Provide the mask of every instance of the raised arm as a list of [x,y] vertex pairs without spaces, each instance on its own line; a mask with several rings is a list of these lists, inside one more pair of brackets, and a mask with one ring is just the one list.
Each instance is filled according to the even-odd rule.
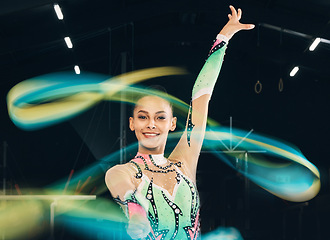
[[208,57],[194,84],[191,103],[187,119],[186,128],[184,133],[169,158],[170,159],[182,161],[185,169],[191,178],[195,179],[198,160],[202,145],[205,133],[208,110],[208,104],[210,99],[221,68],[225,52],[229,39],[237,32],[241,30],[248,30],[254,28],[254,24],[244,24],[240,23],[242,13],[241,9],[236,10],[233,6],[230,6],[231,14],[228,15],[229,20],[219,33],[215,42],[209,53]]

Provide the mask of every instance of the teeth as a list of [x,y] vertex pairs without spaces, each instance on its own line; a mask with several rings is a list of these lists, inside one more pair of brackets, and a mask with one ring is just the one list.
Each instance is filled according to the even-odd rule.
[[157,134],[155,134],[145,133],[146,136],[157,136]]

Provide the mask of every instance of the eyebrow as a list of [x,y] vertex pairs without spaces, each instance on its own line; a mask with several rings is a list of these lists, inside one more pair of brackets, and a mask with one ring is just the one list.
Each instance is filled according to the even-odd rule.
[[[148,114],[149,112],[143,110],[139,110],[138,113],[140,113],[140,112]],[[168,114],[167,113],[166,111],[159,111],[157,112],[155,113],[157,114],[164,113]]]
[[167,112],[165,111],[159,111],[155,113],[158,114],[163,113],[167,114]]

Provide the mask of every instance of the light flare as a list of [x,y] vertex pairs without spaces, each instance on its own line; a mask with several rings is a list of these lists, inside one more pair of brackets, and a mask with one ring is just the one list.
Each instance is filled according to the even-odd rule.
[[[67,120],[89,109],[102,101],[120,101],[134,104],[136,99],[147,94],[160,96],[171,102],[177,114],[185,118],[189,108],[188,104],[173,96],[137,86],[137,83],[156,77],[184,74],[184,70],[177,68],[165,67],[137,71],[110,78],[104,75],[83,73],[79,75],[64,73],[51,74],[24,81],[13,87],[8,94],[7,101],[9,115],[17,127],[26,130],[32,130],[44,128]],[[297,148],[281,141],[253,133],[251,134],[241,130],[222,127],[214,120],[208,119],[209,128],[206,130],[203,150],[211,152],[232,168],[244,175],[262,188],[279,197],[291,201],[308,201],[318,194],[320,187],[320,174],[316,166],[309,162]],[[108,200],[97,199],[96,201],[77,202],[66,200],[58,201],[56,208],[56,213],[60,220],[75,229],[90,230],[95,227],[95,221],[100,218],[104,219],[104,224],[99,224],[100,230],[109,233],[116,230],[117,223],[125,223],[125,217],[117,205]],[[119,162],[120,150],[107,156],[82,171],[71,171],[68,179],[64,179],[54,183],[45,190],[44,194],[48,195],[61,194],[70,194],[74,195],[83,192],[101,194],[107,190],[104,184],[104,175],[106,170]],[[22,207],[25,203],[17,203],[0,214],[0,227],[8,228],[8,233],[14,237],[23,235],[32,229],[36,229],[42,220],[41,213],[45,211],[44,205],[35,201],[30,201],[31,207]],[[5,220],[9,213],[27,223],[25,227],[21,224],[19,230],[15,233]],[[176,143],[185,132],[177,132],[169,134],[169,142]],[[135,154],[137,143],[126,147],[126,151]],[[259,154],[248,153],[246,158],[247,149],[252,149],[263,152]],[[32,219],[28,218],[33,208],[36,213]],[[179,127],[184,128],[186,122],[178,122]],[[21,212],[14,210],[22,208]],[[106,228],[111,225],[115,227]]]

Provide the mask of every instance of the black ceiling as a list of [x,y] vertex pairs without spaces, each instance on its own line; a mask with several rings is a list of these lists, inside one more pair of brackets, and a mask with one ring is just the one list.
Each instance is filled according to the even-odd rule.
[[[119,136],[118,131],[109,137],[113,139],[101,154],[95,154],[88,144],[87,136],[78,131],[79,127],[67,125],[31,132],[25,132],[16,128],[8,118],[5,99],[7,93],[15,84],[29,78],[47,73],[62,71],[73,71],[73,66],[78,64],[83,71],[117,75],[122,71],[120,56],[124,52],[128,53],[126,71],[158,66],[178,66],[186,68],[190,73],[186,76],[180,78],[181,82],[168,80],[160,81],[170,93],[188,102],[193,82],[204,61],[213,39],[226,22],[230,4],[243,9],[242,22],[255,24],[256,28],[251,31],[239,33],[230,41],[221,74],[210,104],[210,116],[222,124],[228,125],[229,116],[233,116],[234,126],[248,129],[253,128],[256,132],[283,139],[296,145],[324,174],[322,191],[328,192],[328,170],[330,166],[327,149],[329,145],[330,64],[330,0],[257,0],[207,1],[187,0],[182,1],[166,0],[148,0],[106,1],[68,0],[58,1],[64,14],[64,21],[57,20],[53,5],[56,1],[42,0],[2,0],[0,4],[0,57],[1,129],[0,140],[6,141],[12,150],[11,156],[16,162],[11,164],[13,168],[30,166],[46,179],[42,183],[49,183],[58,178],[67,176],[73,165],[80,161],[83,166],[106,153],[117,150],[118,146],[112,148]],[[18,175],[25,175],[24,185],[40,185],[34,174],[21,171],[21,173],[12,173],[16,179]],[[62,174],[52,173],[42,161],[48,157],[52,163],[48,167],[57,165],[58,171],[63,170]],[[324,39],[313,53],[308,48],[316,36]],[[70,36],[74,45],[73,49],[67,49],[63,37]],[[296,77],[290,77],[289,72],[295,65],[301,68]],[[261,94],[256,93],[254,88],[258,79],[262,84]],[[283,91],[278,91],[279,78],[283,79]],[[116,117],[117,111],[110,116]],[[87,155],[92,157],[88,160],[85,159]]]
[[[2,1],[0,13],[1,19],[1,63],[2,83],[15,79],[20,80],[45,73],[70,69],[76,64],[80,64],[83,70],[89,70],[109,73],[109,30],[115,39],[117,33],[115,29],[122,28],[127,24],[126,31],[132,31],[128,28],[133,25],[134,39],[133,48],[136,57],[140,60],[142,53],[150,50],[150,46],[161,46],[168,51],[178,44],[182,47],[191,46],[208,42],[226,21],[228,10],[229,1],[160,1],[89,1],[85,0],[75,1],[59,1],[64,15],[64,21],[57,20],[53,7],[54,1],[15,1]],[[234,41],[239,43],[233,43],[232,50],[247,54],[246,58],[251,60],[256,58],[276,64],[282,63],[284,68],[290,65],[299,65],[309,72],[321,78],[326,78],[329,72],[326,67],[328,53],[330,44],[322,43],[316,52],[309,54],[306,50],[313,38],[318,36],[330,40],[329,25],[329,1],[286,1],[233,1],[232,4],[243,9],[243,21],[257,24],[266,24],[298,32],[308,36],[302,37],[285,33],[281,36],[280,32],[262,26],[250,33],[246,34],[241,33]],[[74,46],[73,50],[67,49],[63,40],[64,36],[71,36]],[[116,49],[121,47],[112,41],[112,54],[116,54]],[[143,67],[147,64],[138,62],[136,66]],[[126,44],[130,43],[131,37],[127,35]]]

